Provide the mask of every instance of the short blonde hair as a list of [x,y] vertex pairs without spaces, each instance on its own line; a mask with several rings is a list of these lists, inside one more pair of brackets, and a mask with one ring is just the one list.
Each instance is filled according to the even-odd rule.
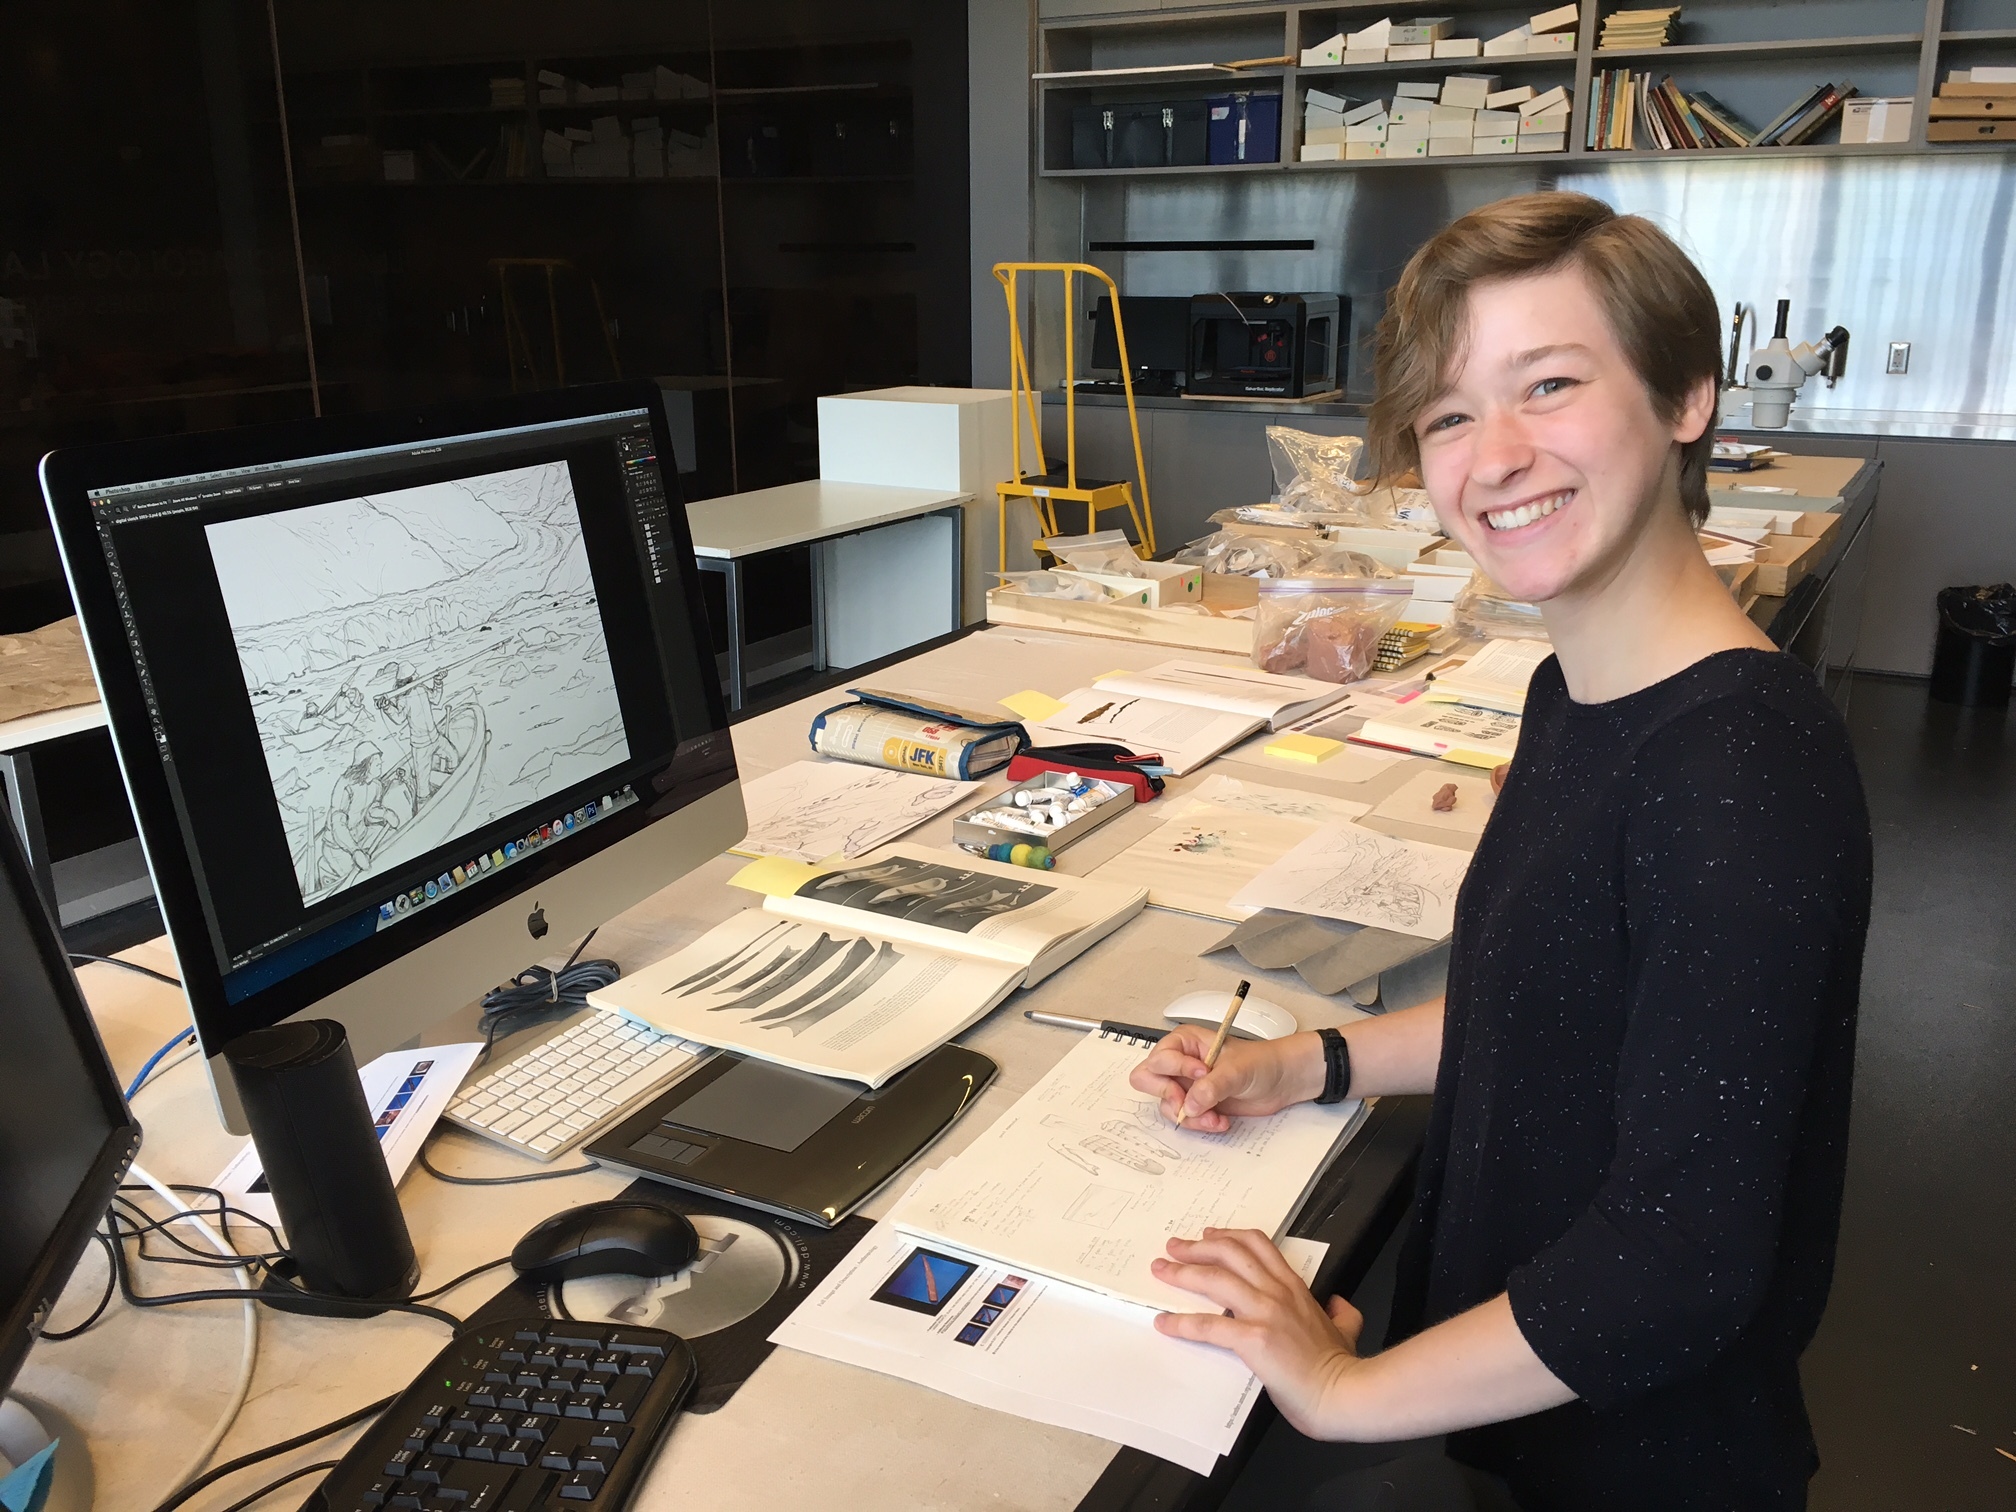
[[[1723,373],[1718,310],[1714,295],[1699,270],[1669,236],[1643,217],[1622,215],[1595,198],[1565,191],[1511,197],[1470,212],[1443,229],[1413,254],[1389,300],[1376,337],[1377,395],[1368,420],[1371,451],[1381,479],[1389,482],[1420,466],[1415,421],[1449,383],[1466,339],[1468,290],[1479,281],[1534,275],[1573,265],[1591,282],[1619,344],[1663,419],[1675,420],[1704,378],[1720,389]],[[1712,418],[1699,438],[1680,446],[1680,495],[1690,519],[1698,526],[1708,512],[1706,477],[1714,439]]]

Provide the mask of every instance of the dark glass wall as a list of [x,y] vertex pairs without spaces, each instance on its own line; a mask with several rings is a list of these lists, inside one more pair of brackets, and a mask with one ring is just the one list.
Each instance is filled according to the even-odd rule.
[[920,0],[296,0],[188,0],[124,3],[0,3],[0,396],[0,631],[35,626],[68,611],[33,474],[41,451],[77,440],[368,409],[626,376],[656,377],[666,387],[689,498],[816,476],[816,398],[825,393],[902,383],[968,383],[965,6]]

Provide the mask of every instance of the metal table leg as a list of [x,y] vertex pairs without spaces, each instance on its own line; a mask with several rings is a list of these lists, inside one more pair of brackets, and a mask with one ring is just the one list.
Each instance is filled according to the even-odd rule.
[[951,521],[951,610],[950,629],[957,630],[963,626],[964,535],[966,522],[966,506],[960,503],[943,512]]
[[731,559],[726,564],[725,580],[729,636],[728,641],[729,673],[728,706],[731,712],[739,711],[746,703],[746,622],[742,565],[739,560]]

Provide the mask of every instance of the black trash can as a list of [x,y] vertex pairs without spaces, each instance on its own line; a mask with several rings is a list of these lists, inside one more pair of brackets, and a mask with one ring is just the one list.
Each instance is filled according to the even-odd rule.
[[1982,586],[1945,588],[1937,595],[1938,627],[1930,690],[1933,700],[1970,707],[2006,708],[2010,700],[2012,677],[2016,677],[2016,586],[2006,583]]

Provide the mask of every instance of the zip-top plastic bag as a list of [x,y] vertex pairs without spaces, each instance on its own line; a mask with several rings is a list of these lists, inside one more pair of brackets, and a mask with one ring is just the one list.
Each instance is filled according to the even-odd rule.
[[1259,582],[1252,661],[1266,672],[1301,675],[1333,683],[1353,683],[1371,673],[1381,640],[1401,618],[1412,595],[1411,585],[1399,579],[1367,577],[1310,577]]
[[1051,537],[1041,544],[1065,566],[1079,572],[1134,577],[1146,577],[1142,561],[1123,531],[1115,528],[1074,537]]
[[1283,426],[1268,426],[1266,436],[1279,509],[1292,513],[1319,517],[1327,521],[1384,527],[1392,524],[1393,499],[1390,491],[1373,491],[1357,482],[1355,476],[1365,446],[1363,437],[1324,435]]
[[1467,635],[1483,639],[1525,639],[1552,643],[1537,605],[1513,599],[1480,571],[1473,571],[1470,581],[1458,593],[1453,605],[1452,618],[1457,627]]

